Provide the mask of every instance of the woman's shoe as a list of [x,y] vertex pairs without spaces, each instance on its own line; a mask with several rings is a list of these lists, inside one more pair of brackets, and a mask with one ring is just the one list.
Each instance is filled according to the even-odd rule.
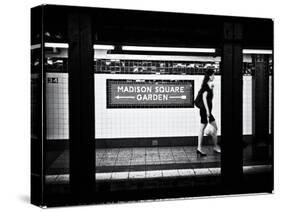
[[218,147],[217,147],[212,150],[216,153],[220,153],[219,154],[221,153],[221,149]]
[[196,154],[197,152],[197,156],[203,157],[208,155],[207,154],[203,152],[201,152],[201,151],[197,149]]

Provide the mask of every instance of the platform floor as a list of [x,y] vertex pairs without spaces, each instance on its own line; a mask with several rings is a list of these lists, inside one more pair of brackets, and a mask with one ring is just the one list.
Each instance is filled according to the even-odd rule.
[[197,168],[216,167],[220,167],[220,154],[214,152],[210,146],[203,149],[206,151],[207,155],[206,157],[201,157],[196,155],[196,147],[183,146],[181,147],[159,147],[137,148],[125,148],[103,149],[97,150],[96,155],[96,172],[125,171],[136,171],[157,170],[181,168]]
[[[155,178],[183,176],[210,175],[220,175],[220,154],[214,152],[212,146],[204,146],[204,150],[208,155],[205,157],[198,157],[196,153],[196,147],[192,146],[178,146],[174,147],[170,147],[124,148],[118,148],[96,149],[96,180],[99,181],[110,180]],[[50,164],[47,170],[47,174],[46,179],[47,183],[66,183],[69,179],[69,152],[66,150],[58,155]],[[251,147],[249,146],[243,150],[244,156],[244,170],[251,170],[251,167],[262,167],[269,164],[265,161],[261,162],[252,160],[252,156]]]

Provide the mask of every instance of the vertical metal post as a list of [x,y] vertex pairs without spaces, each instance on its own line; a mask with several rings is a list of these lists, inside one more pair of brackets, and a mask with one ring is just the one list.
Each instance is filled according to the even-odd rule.
[[221,156],[222,161],[221,166],[223,186],[227,193],[233,193],[238,189],[241,182],[243,172],[242,165],[243,160],[242,153],[242,27],[239,23],[224,23],[224,38],[222,60],[222,76],[221,99],[221,133],[222,131],[221,140],[222,153]]
[[264,160],[268,159],[269,153],[269,148],[268,144],[269,140],[269,59],[268,55],[253,55],[252,57],[254,62],[255,70],[253,78],[254,81],[253,86],[254,99],[253,110],[253,116],[255,117],[253,120],[254,138],[253,151],[253,155],[256,160]]
[[93,196],[95,179],[94,140],[94,116],[93,65],[93,55],[92,26],[91,17],[89,14],[81,12],[75,13],[70,13],[68,19],[69,52],[69,102],[70,134],[70,184],[74,202],[79,204],[88,203],[92,201]]

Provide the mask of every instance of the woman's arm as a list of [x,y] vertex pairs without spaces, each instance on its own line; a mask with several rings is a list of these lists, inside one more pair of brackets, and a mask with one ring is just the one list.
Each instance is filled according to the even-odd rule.
[[207,116],[209,119],[210,113],[207,101],[207,91],[205,91],[202,96],[204,105],[206,110]]

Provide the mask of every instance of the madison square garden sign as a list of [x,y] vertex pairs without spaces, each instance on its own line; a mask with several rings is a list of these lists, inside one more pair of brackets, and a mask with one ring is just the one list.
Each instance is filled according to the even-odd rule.
[[107,79],[107,108],[179,108],[186,108],[193,107],[194,103],[194,80],[129,80],[125,80]]

